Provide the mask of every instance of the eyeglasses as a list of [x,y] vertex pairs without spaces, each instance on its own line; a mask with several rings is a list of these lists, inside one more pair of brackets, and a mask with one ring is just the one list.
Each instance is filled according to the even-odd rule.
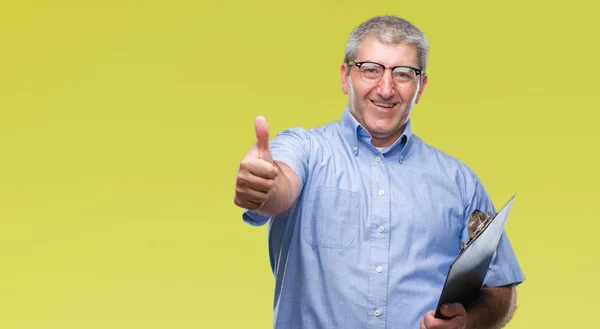
[[416,77],[422,73],[422,70],[407,66],[401,66],[387,67],[379,63],[366,61],[360,62],[349,61],[347,65],[356,66],[359,70],[360,76],[363,81],[367,83],[374,84],[379,82],[383,76],[386,69],[388,68],[392,70],[392,78],[396,86],[400,88],[407,88],[417,81]]

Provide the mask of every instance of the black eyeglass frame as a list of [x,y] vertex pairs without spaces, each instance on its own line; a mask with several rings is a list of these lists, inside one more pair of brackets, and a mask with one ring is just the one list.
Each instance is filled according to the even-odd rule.
[[[351,66],[355,66],[360,69],[360,67],[364,64],[372,64],[377,65],[383,68],[384,70],[389,69],[393,72],[395,68],[407,68],[411,69],[415,71],[415,77],[417,77],[423,73],[423,71],[419,69],[409,66],[399,65],[401,66],[386,66],[380,63],[375,62],[371,61],[363,61],[359,62],[349,61],[347,63],[351,68]],[[362,79],[362,75],[361,73],[361,77]]]

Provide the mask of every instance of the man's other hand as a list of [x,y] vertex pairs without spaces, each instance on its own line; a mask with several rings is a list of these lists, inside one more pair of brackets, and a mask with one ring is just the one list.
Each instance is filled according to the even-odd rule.
[[432,310],[427,313],[421,320],[419,329],[465,329],[467,322],[467,314],[465,308],[459,303],[455,303],[451,304],[447,304],[442,306],[440,310],[442,314],[449,319],[439,319],[435,318],[435,312]]

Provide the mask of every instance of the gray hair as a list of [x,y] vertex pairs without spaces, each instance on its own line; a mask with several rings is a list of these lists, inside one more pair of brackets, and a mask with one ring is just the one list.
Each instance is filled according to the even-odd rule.
[[417,48],[417,52],[420,69],[424,72],[427,65],[428,49],[429,51],[428,41],[424,33],[414,25],[407,20],[394,16],[376,16],[362,23],[353,30],[346,44],[344,60],[345,63],[356,58],[361,44],[366,39],[374,37],[380,42],[388,44],[406,44],[413,45]]

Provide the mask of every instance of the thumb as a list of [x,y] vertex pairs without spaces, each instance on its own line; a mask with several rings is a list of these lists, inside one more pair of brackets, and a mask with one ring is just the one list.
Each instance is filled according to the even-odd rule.
[[463,306],[459,303],[452,303],[450,304],[446,304],[442,305],[441,309],[441,313],[445,316],[451,318],[456,316],[465,315],[466,315],[466,311]]
[[272,162],[271,153],[269,147],[269,131],[268,124],[266,120],[263,116],[258,116],[255,120],[255,131],[257,142],[258,147],[260,151],[260,158],[268,162]]

